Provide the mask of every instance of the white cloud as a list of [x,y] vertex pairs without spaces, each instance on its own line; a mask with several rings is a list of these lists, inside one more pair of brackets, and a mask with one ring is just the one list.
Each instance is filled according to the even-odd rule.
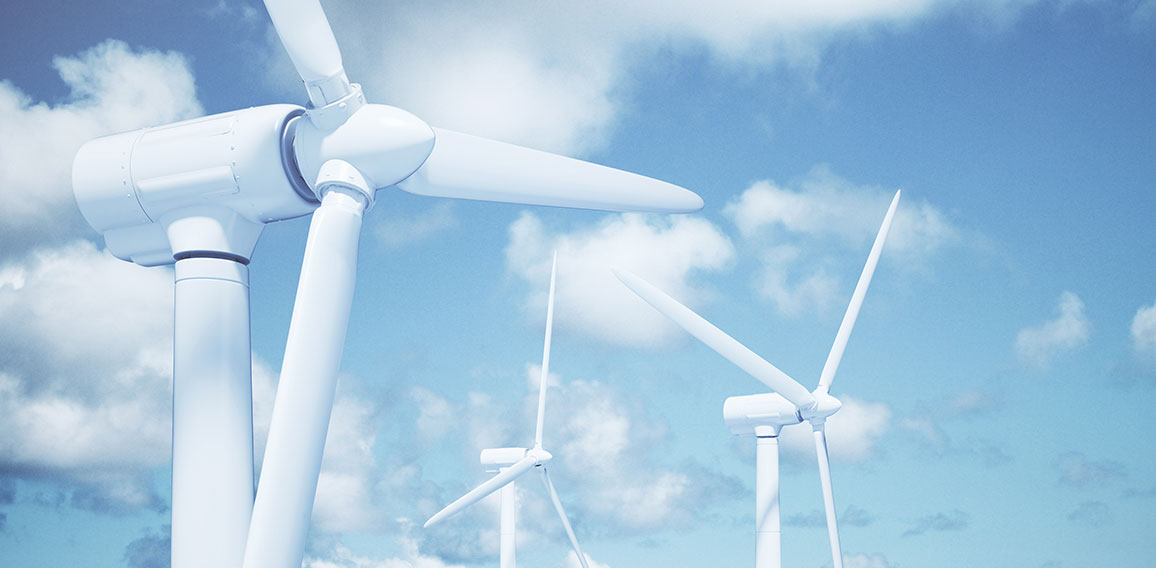
[[[843,407],[834,415],[828,419],[825,429],[828,445],[828,452],[832,461],[863,462],[870,460],[876,455],[878,442],[890,429],[892,413],[890,406],[885,403],[863,401],[849,397],[842,397]],[[786,427],[781,433],[780,440],[784,451],[800,456],[808,456],[813,460],[815,450],[812,432],[807,423],[801,425]]]
[[1045,369],[1053,357],[1062,352],[1071,350],[1086,344],[1090,334],[1090,324],[1084,312],[1084,304],[1077,295],[1069,291],[1065,291],[1060,295],[1057,305],[1058,314],[1056,318],[1035,326],[1024,328],[1017,334],[1015,347],[1021,360],[1038,368]]
[[0,285],[0,345],[8,346],[9,353],[0,364],[0,470],[18,472],[22,477],[63,481],[71,489],[74,506],[114,512],[144,507],[162,508],[165,501],[155,494],[148,469],[168,463],[171,427],[172,272],[161,268],[146,269],[115,259],[84,241],[55,250],[42,250],[5,265],[0,271],[13,276]]
[[1137,354],[1151,358],[1156,357],[1156,303],[1150,306],[1143,306],[1137,310],[1130,327],[1132,347]]
[[[733,220],[740,233],[758,252],[763,266],[756,280],[756,289],[783,315],[798,315],[812,309],[825,310],[845,304],[856,279],[893,196],[895,190],[857,185],[834,174],[828,167],[819,166],[786,188],[768,180],[757,182],[725,206],[724,213]],[[903,266],[919,267],[942,248],[960,240],[961,232],[934,206],[909,194],[900,201],[882,258],[898,258]],[[847,274],[849,282],[843,283],[842,274]]]
[[108,40],[74,57],[57,57],[53,64],[71,92],[65,102],[54,106],[32,100],[9,82],[0,81],[0,123],[5,124],[4,135],[0,137],[0,198],[5,204],[0,210],[0,258],[21,253],[33,247],[59,243],[92,233],[74,203],[70,174],[72,161],[77,150],[85,141],[102,135],[170,122],[202,114],[203,110],[195,97],[194,81],[184,57],[175,53],[132,49],[123,42]]
[[716,227],[704,219],[690,216],[607,215],[596,225],[568,232],[550,232],[536,215],[526,212],[509,227],[510,241],[506,249],[507,268],[530,284],[531,295],[526,305],[531,314],[544,314],[552,250],[559,251],[555,314],[555,328],[576,331],[607,342],[632,346],[656,346],[682,336],[673,324],[632,293],[615,278],[609,269],[617,267],[631,271],[692,307],[704,303],[708,296],[691,282],[697,273],[725,269],[736,255],[729,239]]

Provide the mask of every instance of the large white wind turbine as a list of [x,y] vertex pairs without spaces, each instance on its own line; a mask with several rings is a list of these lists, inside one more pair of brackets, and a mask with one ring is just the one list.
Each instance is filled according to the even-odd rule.
[[779,497],[779,455],[778,436],[782,427],[807,421],[812,426],[834,568],[842,568],[842,557],[837,527],[824,422],[841,408],[841,402],[828,393],[879,258],[900,197],[897,191],[883,220],[815,389],[809,393],[802,385],[694,312],[644,280],[625,271],[613,271],[620,280],[644,300],[722,356],[771,388],[775,392],[727,398],[724,404],[724,418],[734,434],[757,437],[756,454],[756,568],[778,568],[781,564]]
[[457,513],[497,491],[501,490],[500,535],[499,561],[501,568],[514,568],[516,564],[515,528],[516,524],[515,480],[533,469],[537,469],[581,565],[585,568],[589,567],[546,469],[545,464],[553,458],[542,446],[553,314],[557,253],[555,253],[552,267],[549,294],[535,436],[532,448],[495,448],[482,450],[480,460],[488,472],[499,472],[495,476],[484,482],[432,516],[425,524],[427,528]]
[[[146,266],[175,264],[172,563],[175,568],[214,566],[299,566],[303,553],[352,299],[360,225],[378,190],[394,186],[421,195],[553,206],[622,211],[688,212],[702,208],[702,199],[688,190],[660,181],[582,161],[432,127],[401,108],[367,103],[359,86],[348,81],[336,41],[318,0],[265,0],[272,22],[305,86],[310,101],[307,108],[286,104],[257,107],[95,139],[82,146],[74,161],[73,182],[79,208],[115,256]],[[264,224],[313,213],[271,424],[262,477],[254,498],[248,263]]]

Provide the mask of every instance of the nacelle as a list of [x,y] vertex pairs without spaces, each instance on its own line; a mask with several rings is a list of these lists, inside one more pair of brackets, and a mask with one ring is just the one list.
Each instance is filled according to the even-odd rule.
[[78,204],[86,220],[105,237],[109,250],[119,258],[147,266],[170,264],[186,256],[215,256],[247,262],[265,223],[310,214],[318,206],[312,192],[297,171],[291,148],[294,128],[304,109],[298,106],[283,104],[246,109],[94,139],[80,148],[73,165],[73,185]]
[[801,423],[802,419],[795,405],[777,393],[764,393],[753,395],[732,397],[725,399],[723,411],[725,421],[733,434],[740,436],[777,436],[783,426]]
[[521,460],[525,457],[528,450],[525,448],[494,448],[482,450],[480,457],[481,464],[485,467],[485,472],[496,472],[501,468],[508,467]]

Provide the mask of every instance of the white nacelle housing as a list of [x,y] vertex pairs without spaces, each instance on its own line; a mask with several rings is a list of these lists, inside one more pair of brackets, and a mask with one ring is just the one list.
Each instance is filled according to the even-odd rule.
[[73,184],[78,204],[87,222],[104,235],[110,252],[119,258],[147,266],[173,263],[175,257],[202,255],[220,256],[248,262],[264,223],[307,215],[318,206],[292,163],[291,141],[294,120],[305,112],[301,107],[287,104],[265,106],[219,114],[183,122],[103,137],[90,141],[80,149],[74,161]]
[[481,464],[485,467],[485,471],[490,472],[497,472],[500,468],[510,466],[524,458],[527,452],[526,448],[512,448],[495,448],[482,450],[480,457]]
[[796,424],[802,421],[797,409],[792,403],[777,393],[765,393],[753,395],[732,397],[725,399],[723,411],[725,421],[733,434],[740,436],[777,436],[782,426]]

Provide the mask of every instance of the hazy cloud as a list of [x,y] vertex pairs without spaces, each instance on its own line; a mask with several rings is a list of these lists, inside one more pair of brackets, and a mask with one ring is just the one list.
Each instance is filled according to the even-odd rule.
[[1056,307],[1057,317],[1035,326],[1024,328],[1017,334],[1015,346],[1021,360],[1037,368],[1046,369],[1052,359],[1060,353],[1074,349],[1083,345],[1088,341],[1091,326],[1084,312],[1085,308],[1081,299],[1074,293],[1066,291],[1061,294]]
[[1085,454],[1077,452],[1071,452],[1061,455],[1056,464],[1060,474],[1060,480],[1063,484],[1076,487],[1085,487],[1123,478],[1125,473],[1123,464],[1111,460],[1095,461],[1089,460]]
[[414,216],[405,216],[395,213],[389,213],[375,222],[375,233],[382,242],[391,248],[400,248],[406,245],[421,242],[439,234],[459,227],[459,221],[454,212],[453,202],[448,200],[442,200],[436,202],[430,207]]
[[[756,290],[784,315],[798,315],[814,309],[825,310],[844,305],[848,299],[895,191],[871,186],[860,186],[840,177],[825,167],[818,167],[786,188],[768,180],[757,182],[727,204],[724,213],[732,219],[739,231],[758,252],[762,266],[755,283]],[[959,240],[961,233],[939,210],[925,201],[910,195],[900,201],[882,258],[897,258],[902,265],[921,266],[938,250]]]
[[[816,509],[806,513],[799,513],[788,516],[783,519],[783,524],[789,526],[795,526],[813,528],[826,528],[826,515],[824,511]],[[875,519],[864,509],[852,505],[836,518],[840,527],[851,526],[862,527],[870,525]]]
[[965,512],[957,509],[946,513],[938,513],[920,518],[916,522],[914,526],[903,533],[903,536],[912,536],[921,535],[928,532],[955,531],[967,528],[969,521],[969,515]]
[[1097,501],[1082,502],[1076,509],[1069,513],[1068,519],[1075,522],[1095,527],[1103,526],[1111,523],[1113,519],[1111,510],[1105,503]]
[[171,559],[171,525],[164,525],[159,532],[148,530],[140,537],[127,545],[124,553],[123,560],[128,568],[169,568]]

